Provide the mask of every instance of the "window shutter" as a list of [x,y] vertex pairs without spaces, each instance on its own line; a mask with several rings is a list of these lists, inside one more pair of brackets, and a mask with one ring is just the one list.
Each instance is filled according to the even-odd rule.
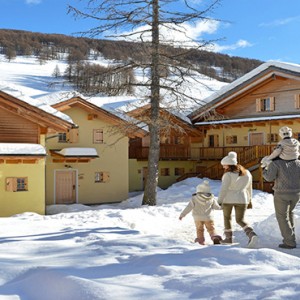
[[94,129],[93,132],[93,143],[96,144],[103,143],[103,130],[101,129]]
[[267,143],[270,143],[271,141],[271,134],[267,134]]
[[215,147],[219,147],[219,135],[214,135],[214,145]]
[[295,108],[298,109],[300,108],[300,94],[296,94],[294,95],[295,101]]
[[6,178],[6,191],[12,192],[16,191],[17,187],[17,183],[15,179],[16,178],[8,178],[10,177]]
[[275,110],[275,97],[270,97],[270,110],[273,111]]
[[110,178],[110,174],[108,172],[104,172],[102,173],[103,179],[103,181],[104,183],[109,182]]
[[70,143],[78,143],[79,139],[79,132],[78,128],[74,128],[70,130],[69,131],[67,135],[67,141]]
[[226,136],[226,144],[231,144],[231,136]]
[[261,110],[261,100],[262,99],[258,98],[256,100],[256,112],[260,112]]

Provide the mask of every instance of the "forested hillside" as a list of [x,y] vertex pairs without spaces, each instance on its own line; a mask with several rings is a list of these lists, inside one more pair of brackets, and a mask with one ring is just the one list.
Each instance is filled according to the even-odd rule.
[[[92,55],[96,58],[99,54],[105,58],[120,61],[124,61],[132,59],[139,62],[147,61],[149,57],[145,48],[150,47],[148,45],[130,42],[93,39],[84,37],[76,37],[59,34],[47,34],[17,30],[12,30],[0,29],[0,53],[5,55],[8,60],[12,60],[17,56],[21,56],[35,55],[41,62],[60,58],[67,57],[69,63],[82,62]],[[164,51],[170,55],[174,55],[182,54],[181,62],[191,63],[204,74],[221,81],[230,82],[250,71],[262,63],[258,60],[237,57],[200,50],[189,50],[164,46]]]

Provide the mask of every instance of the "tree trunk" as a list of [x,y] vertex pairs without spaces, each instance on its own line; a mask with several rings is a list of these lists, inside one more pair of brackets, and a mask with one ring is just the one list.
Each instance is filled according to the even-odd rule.
[[143,200],[142,205],[156,205],[156,198],[157,192],[156,192],[158,181],[158,169],[160,149],[160,125],[159,118],[160,96],[160,82],[159,65],[160,61],[159,52],[159,0],[154,0],[152,3],[153,15],[152,22],[152,53],[151,76],[151,119],[149,127],[150,141],[148,163],[148,175],[145,188]]

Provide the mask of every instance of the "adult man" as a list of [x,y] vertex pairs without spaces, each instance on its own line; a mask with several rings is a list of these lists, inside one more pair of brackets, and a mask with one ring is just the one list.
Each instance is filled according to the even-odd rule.
[[276,159],[272,161],[270,160],[262,159],[263,176],[266,181],[274,181],[274,204],[276,217],[283,239],[283,243],[278,245],[281,248],[291,249],[296,248],[296,243],[293,211],[300,198],[300,160],[288,160]]

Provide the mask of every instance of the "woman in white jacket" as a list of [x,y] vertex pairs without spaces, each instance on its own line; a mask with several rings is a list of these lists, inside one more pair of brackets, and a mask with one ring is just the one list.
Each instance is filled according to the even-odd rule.
[[220,161],[224,169],[224,173],[222,179],[222,183],[218,198],[218,202],[222,205],[224,220],[224,230],[225,238],[221,243],[232,243],[232,237],[233,233],[232,228],[232,211],[235,210],[235,215],[236,223],[242,227],[249,239],[248,244],[249,247],[254,246],[257,239],[257,235],[244,219],[247,208],[252,198],[252,174],[242,166],[237,163],[237,153],[232,151],[228,153],[229,154]]

